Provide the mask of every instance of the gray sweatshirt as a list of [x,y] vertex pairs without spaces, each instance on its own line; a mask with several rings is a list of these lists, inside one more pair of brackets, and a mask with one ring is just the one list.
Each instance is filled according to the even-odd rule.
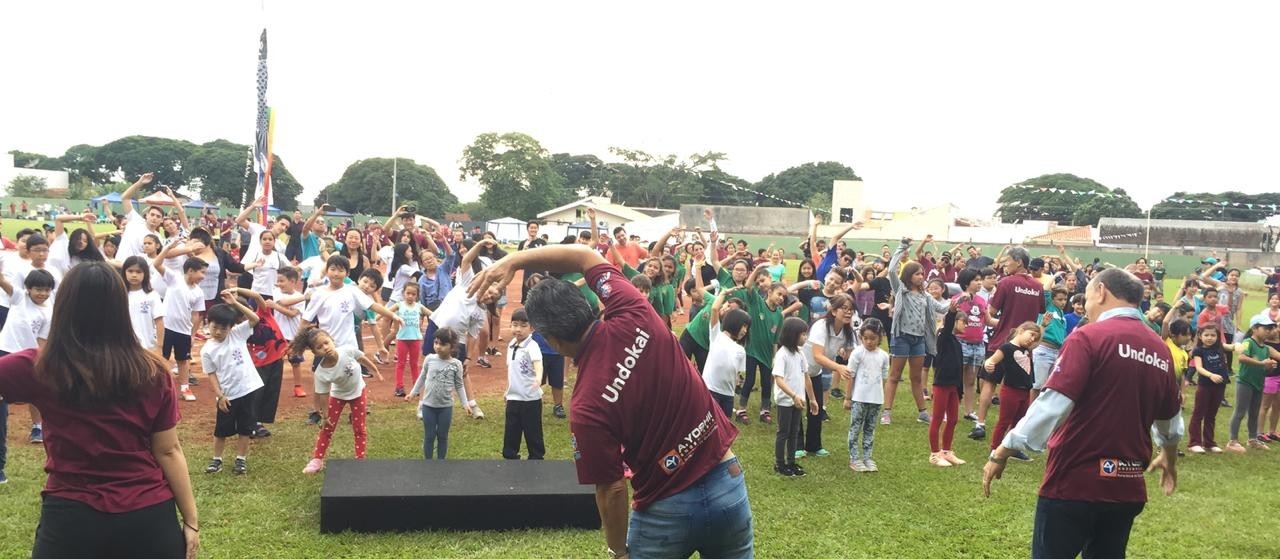
[[456,389],[462,402],[467,402],[462,376],[462,363],[455,358],[443,359],[434,354],[430,354],[425,357],[421,372],[409,394],[411,396],[421,393],[420,405],[436,408],[445,408],[453,406],[452,391]]

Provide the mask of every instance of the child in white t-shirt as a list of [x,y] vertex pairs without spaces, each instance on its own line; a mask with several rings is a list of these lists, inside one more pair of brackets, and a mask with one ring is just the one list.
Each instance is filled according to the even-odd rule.
[[[302,303],[305,299],[302,290],[300,271],[293,267],[286,267],[278,270],[272,298],[268,303],[273,310],[273,314],[284,340],[293,342],[301,326]],[[292,355],[288,357],[294,386],[293,391],[294,397],[303,398],[307,396],[301,382],[301,368],[304,358],[300,355]]]
[[366,413],[365,383],[360,368],[362,364],[374,371],[381,382],[382,376],[375,363],[362,352],[354,347],[340,348],[329,334],[320,329],[308,328],[299,332],[291,346],[291,353],[300,354],[306,350],[311,350],[318,360],[314,374],[314,391],[317,398],[328,397],[327,419],[322,425],[315,446],[313,457],[304,468],[303,473],[316,473],[324,468],[324,460],[344,406],[350,406],[356,458],[362,460],[366,457],[367,436],[365,419]]
[[[883,386],[889,370],[889,355],[879,347],[884,328],[878,319],[871,318],[864,321],[859,331],[859,339],[863,343],[850,354],[848,368],[852,376],[847,381],[847,395],[843,408],[851,411],[851,422],[848,439],[851,469],[856,472],[877,472],[878,468],[872,458],[875,429],[879,422],[879,415],[884,399]],[[861,434],[861,447],[857,442]]]
[[163,300],[159,292],[152,289],[150,267],[143,257],[133,256],[125,259],[121,269],[121,274],[128,289],[128,303],[132,328],[140,344],[144,347],[150,347],[157,355],[162,353],[164,327],[162,322],[165,311]]
[[237,435],[235,460],[233,470],[235,474],[247,473],[247,455],[251,436],[257,427],[255,398],[259,397],[264,384],[252,361],[247,342],[259,320],[257,314],[235,298],[235,290],[226,290],[220,295],[224,303],[215,305],[205,314],[210,328],[210,336],[201,349],[202,370],[209,375],[217,404],[213,456],[205,472],[216,473],[222,470],[222,455],[228,436]]
[[42,347],[48,338],[52,311],[51,306],[48,302],[55,285],[55,280],[52,274],[43,269],[34,269],[26,273],[22,290],[15,290],[13,285],[0,274],[0,288],[12,297],[10,310],[2,328],[0,328],[0,355],[6,355],[28,349]]
[[772,365],[774,401],[777,405],[778,417],[778,428],[775,444],[775,471],[785,477],[805,476],[805,472],[795,461],[796,450],[799,446],[799,428],[806,409],[813,414],[818,413],[811,380],[807,373],[808,365],[802,350],[808,335],[809,326],[802,319],[790,317],[783,321],[778,349],[775,353]]
[[506,418],[504,431],[502,455],[506,459],[518,460],[522,434],[528,451],[528,460],[543,460],[545,449],[542,428],[542,388],[543,361],[539,345],[531,338],[532,328],[524,309],[517,309],[511,316],[512,339],[507,356],[508,386],[505,397],[506,403]]
[[209,263],[198,257],[188,257],[182,266],[182,275],[178,274],[164,267],[164,261],[168,256],[168,252],[174,245],[170,244],[154,259],[153,266],[168,287],[165,294],[164,327],[165,331],[162,347],[162,355],[167,361],[172,353],[177,364],[180,394],[185,401],[193,401],[197,399],[188,386],[193,383],[190,373],[193,325],[199,320],[199,314],[205,310],[205,300],[203,291],[200,287]]
[[[751,321],[750,317],[745,311],[738,309],[730,309],[719,321],[720,331],[717,335],[713,324],[710,346],[702,375],[704,381],[713,398],[725,413],[726,417],[732,417],[738,377],[745,374],[746,360],[744,345]],[[718,309],[709,309],[713,317]]]

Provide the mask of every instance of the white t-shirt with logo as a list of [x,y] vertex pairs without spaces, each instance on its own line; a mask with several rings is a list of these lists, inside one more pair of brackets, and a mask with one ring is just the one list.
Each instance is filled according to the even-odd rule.
[[521,401],[532,401],[541,400],[543,395],[534,363],[542,361],[542,353],[539,345],[530,336],[519,342],[513,341],[509,347],[507,356],[508,388],[505,396],[506,400]]
[[459,268],[455,286],[445,296],[430,318],[440,328],[447,328],[462,336],[477,337],[487,320],[487,311],[479,305],[475,297],[469,297],[466,291],[475,274],[469,265],[464,269]]
[[860,345],[853,350],[849,360],[849,368],[854,377],[853,392],[847,396],[854,402],[873,404],[884,404],[884,392],[883,383],[888,376],[889,362],[889,357],[888,353],[880,349],[869,351],[864,346]]
[[246,342],[254,329],[247,320],[237,324],[230,329],[225,339],[220,342],[212,338],[205,342],[201,350],[202,368],[206,374],[216,374],[220,386],[224,396],[232,400],[242,397],[265,385],[253,364]]
[[[275,287],[279,268],[289,267],[289,263],[280,251],[273,250],[271,254],[260,254],[258,258],[263,262],[251,270],[253,279],[252,284],[252,290],[261,293],[271,293]],[[256,259],[250,262],[257,262]]]
[[160,294],[155,289],[149,292],[139,289],[128,292],[128,304],[132,328],[141,345],[145,348],[152,348],[156,342],[157,334],[155,324],[155,319],[165,317],[165,306]]
[[358,347],[355,335],[353,316],[356,312],[362,313],[373,304],[373,300],[355,285],[344,285],[335,291],[328,286],[319,287],[310,291],[311,297],[302,314],[302,321],[317,321],[320,328],[330,336],[338,349],[354,349]]
[[181,334],[192,335],[192,313],[206,310],[203,290],[198,286],[191,286],[187,284],[184,273],[175,273],[167,269],[163,276],[163,280],[168,286],[165,297],[164,322],[165,329]]
[[360,397],[363,393],[365,385],[358,359],[362,354],[357,348],[340,349],[338,351],[339,356],[336,364],[328,368],[322,364],[316,368],[314,374],[314,393],[319,394],[327,394],[334,398],[342,400],[351,400]]
[[[6,252],[0,259],[0,266],[3,266],[3,274],[13,286],[15,296],[24,289],[23,282],[26,272],[32,269],[30,261],[19,256],[17,252]],[[7,308],[10,307],[13,297],[0,289],[0,305]]]
[[43,306],[38,306],[23,294],[15,291],[12,304],[6,322],[0,332],[0,351],[11,353],[38,347],[37,339],[48,339],[52,308],[52,299],[46,301]]
[[145,235],[155,233],[148,228],[145,218],[136,211],[137,200],[133,200],[131,205],[136,205],[126,216],[126,224],[121,236],[121,241],[117,248],[116,260],[122,262],[130,256],[145,256],[144,245]]
[[724,396],[734,396],[738,373],[746,371],[746,357],[745,348],[723,332],[713,329],[713,334],[702,377],[709,391]]
[[[301,314],[291,317],[278,311],[273,311],[273,317],[276,321],[281,333],[283,339],[291,341],[295,338],[301,324]],[[301,293],[296,293],[286,294],[277,288],[272,291],[273,302],[281,306],[296,310],[303,310],[298,306],[303,304],[302,299],[290,305],[280,305],[281,300],[300,297]]]

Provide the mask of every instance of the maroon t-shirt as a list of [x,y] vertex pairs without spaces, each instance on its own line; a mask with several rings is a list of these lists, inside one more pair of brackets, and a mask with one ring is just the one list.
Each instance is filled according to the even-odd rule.
[[1028,321],[1035,321],[1040,314],[1044,312],[1045,304],[1042,285],[1038,280],[1027,274],[1015,274],[999,280],[995,293],[988,303],[992,312],[999,311],[998,324],[988,341],[988,352],[993,352],[1009,340],[1010,333],[1019,325]]
[[26,402],[38,407],[43,415],[47,481],[42,494],[81,502],[101,512],[112,513],[130,512],[166,501],[174,497],[151,450],[151,435],[175,427],[180,418],[171,376],[166,371],[158,376],[160,380],[135,401],[101,408],[86,407],[65,401],[35,377],[34,370],[37,350],[31,349],[0,358],[0,395],[10,402]]
[[738,432],[714,401],[701,378],[655,310],[617,267],[603,263],[586,272],[586,282],[598,295],[605,311],[584,337],[575,361],[579,376],[572,394],[570,424],[575,463],[580,484],[610,483],[623,478],[623,461],[632,468],[633,507],[640,511],[657,500],[684,490],[721,462]]
[[1171,355],[1165,343],[1139,320],[1132,317],[1118,316],[1077,328],[1067,340],[1045,388],[1063,394],[1074,402],[1074,408],[1049,439],[1046,472],[1040,495],[1047,498],[1093,502],[1146,502],[1146,487],[1143,475],[1152,452],[1150,429],[1155,420],[1172,418],[1180,410],[1181,398],[1176,378],[1171,371]]

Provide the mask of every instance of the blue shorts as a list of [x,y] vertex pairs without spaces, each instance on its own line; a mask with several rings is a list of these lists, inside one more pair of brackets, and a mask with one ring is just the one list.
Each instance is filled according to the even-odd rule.
[[984,365],[986,356],[985,354],[986,346],[981,342],[973,343],[961,341],[962,357],[962,365],[982,368]]
[[894,357],[922,357],[926,355],[926,343],[924,337],[915,335],[902,333],[893,339],[890,346],[890,354]]

